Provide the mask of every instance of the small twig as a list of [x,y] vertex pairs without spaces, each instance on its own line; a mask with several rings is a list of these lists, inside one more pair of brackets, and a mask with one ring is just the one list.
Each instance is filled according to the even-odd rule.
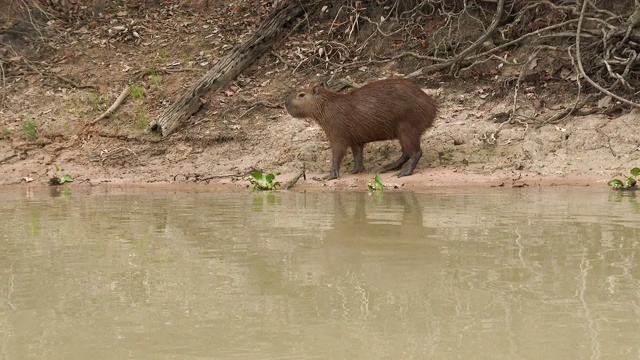
[[528,58],[526,62],[522,65],[521,70],[514,87],[513,105],[509,120],[512,120],[516,115],[516,111],[518,94],[521,82],[527,72],[530,63],[535,59],[541,48],[537,48]]
[[[495,145],[497,142],[497,136],[502,129],[504,125],[512,123],[513,119],[515,118],[513,114],[509,114],[509,119],[501,123],[496,130],[490,133],[489,135],[485,132],[479,140],[483,141],[490,145]],[[520,125],[524,125],[525,129],[523,134],[522,139],[516,139],[519,140],[524,140],[527,132],[529,128],[529,123],[517,119],[514,120]]]
[[386,33],[380,28],[380,24],[377,22],[373,21],[369,18],[365,16],[361,16],[361,18],[365,20],[371,24],[374,24],[376,27],[377,32],[381,34],[381,35],[385,37],[389,37],[403,30],[403,28],[400,28],[390,33]]
[[5,162],[6,161],[7,161],[18,155],[19,154],[15,153],[14,154],[7,156],[2,159],[0,159],[0,164]]
[[[570,37],[574,38],[577,34],[574,32],[569,31],[565,31],[563,32],[559,32],[550,34],[542,35],[541,34],[540,38],[564,37]],[[593,34],[584,32],[580,34],[581,37],[588,38],[595,38],[597,34]]]
[[0,58],[0,72],[2,79],[2,89],[3,89],[2,93],[2,97],[0,103],[6,101],[6,95],[7,97],[6,89],[7,89],[5,72],[4,67],[4,62],[2,58]]
[[278,54],[275,51],[271,51],[270,54],[275,57],[282,63],[283,63],[285,67],[284,68],[283,70],[287,70],[289,68],[287,67],[294,66],[290,64],[285,60]]
[[551,124],[559,122],[578,111],[588,103],[595,99],[595,95],[587,95],[584,99],[580,101],[576,97],[576,101],[573,106],[566,107],[566,108],[560,111],[545,121],[541,122],[538,127],[551,123]]
[[294,186],[301,177],[303,177],[306,181],[306,173],[303,165],[303,169],[301,173],[300,173],[294,178],[286,183],[282,188],[282,189],[287,190]]
[[610,152],[613,157],[617,157],[617,155],[616,153],[611,146],[611,140],[609,136],[605,133],[601,129],[609,123],[606,122],[601,125],[595,128],[596,132],[600,134],[606,138],[607,140],[607,146],[606,146],[610,151]]
[[633,58],[628,60],[624,71],[622,75],[619,74],[612,70],[611,61],[603,60],[608,72],[611,77],[616,79],[616,82],[611,87],[614,88],[620,83],[629,90],[633,90],[633,87],[626,81],[625,77],[628,73],[636,57],[635,55]]
[[[579,109],[579,103],[581,94],[582,92],[582,85],[580,80],[578,76],[576,76],[576,85],[578,89],[573,107],[565,109],[566,112],[563,116],[562,112],[556,115],[562,115],[558,119],[561,120],[568,116],[572,114]],[[569,56],[571,60],[572,65],[575,67],[576,66],[574,57],[572,54],[571,49],[571,45],[567,50]],[[580,107],[580,108],[584,105],[583,103]]]
[[79,85],[74,82],[73,81],[62,76],[54,73],[44,73],[32,65],[24,58],[22,58],[23,61],[25,65],[33,71],[37,73],[42,76],[54,78],[58,79],[74,87],[79,89],[88,88],[96,90],[98,89],[98,87],[94,85]]
[[331,23],[331,25],[328,31],[328,34],[331,34],[332,31],[334,26],[337,22],[337,19],[341,12],[344,7],[345,6],[340,6],[340,7],[336,13],[336,15]]
[[380,58],[380,60],[395,60],[400,59],[406,57],[411,57],[422,60],[427,60],[437,62],[445,62],[449,60],[441,58],[431,56],[423,55],[410,51],[406,51],[399,54],[395,55],[391,57],[384,58]]
[[293,69],[292,74],[295,74],[298,69],[306,62],[312,58],[313,57],[308,57],[299,62],[297,66]]
[[263,106],[269,108],[281,108],[283,107],[282,104],[277,104],[265,101],[259,101],[249,105],[240,105],[239,108],[253,108],[257,106]]
[[89,125],[92,125],[101,120],[106,118],[110,115],[120,106],[127,96],[128,95],[131,88],[131,85],[127,85],[122,91],[116,100],[106,111],[96,118],[89,123]]
[[98,86],[92,85],[79,85],[74,82],[73,81],[62,76],[57,74],[45,74],[45,76],[52,77],[56,78],[78,89],[92,89],[97,91],[99,90]]
[[[236,173],[237,174],[235,174],[213,175],[208,177],[201,178],[196,175],[195,178],[196,181],[207,181],[215,179],[229,178],[233,178],[242,177],[243,175],[244,174],[240,174]],[[185,179],[188,179],[188,176],[183,174],[176,174],[172,180],[176,181],[178,176],[183,175],[181,176],[185,176]]]
[[350,39],[353,33],[357,28],[359,31],[359,19],[361,15],[360,8],[358,8],[358,2],[356,2],[356,6],[354,7],[353,8],[352,13],[356,13],[351,24],[350,28],[351,28],[349,32],[348,39]]
[[138,163],[140,162],[138,155],[132,150],[128,148],[124,147],[120,147],[109,151],[110,150],[103,150],[100,154],[100,164],[104,163],[104,161],[117,156],[122,153],[127,152],[133,155]]
[[259,101],[250,105],[244,105],[239,107],[244,108],[248,108],[248,110],[247,110],[237,117],[236,120],[238,120],[242,118],[258,106],[263,106],[267,108],[282,108],[284,107],[280,104],[275,104],[268,102],[263,101]]

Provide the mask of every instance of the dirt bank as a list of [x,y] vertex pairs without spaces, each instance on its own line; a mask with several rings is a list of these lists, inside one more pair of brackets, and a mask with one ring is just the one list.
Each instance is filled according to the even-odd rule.
[[[282,63],[276,53],[265,56],[224,90],[205,99],[206,106],[185,127],[164,139],[148,132],[145,126],[238,40],[238,31],[196,13],[174,9],[172,13],[157,9],[147,12],[155,21],[146,23],[146,33],[141,42],[112,37],[108,31],[120,16],[128,19],[128,13],[73,26],[60,20],[50,20],[46,47],[41,39],[22,41],[17,37],[3,52],[7,62],[0,111],[0,185],[25,183],[46,184],[53,174],[71,174],[75,184],[107,184],[194,183],[227,186],[247,186],[241,179],[252,169],[283,174],[278,178],[285,181],[305,168],[310,177],[296,185],[301,188],[362,189],[383,164],[395,159],[401,151],[397,142],[383,142],[367,145],[364,155],[367,174],[354,176],[347,173],[354,159],[348,154],[339,180],[317,183],[311,177],[329,172],[330,150],[323,132],[315,123],[291,118],[279,105],[288,92],[301,85],[316,83],[327,79],[327,71],[317,67],[298,72]],[[460,79],[440,75],[416,80],[427,92],[436,96],[442,109],[435,126],[422,137],[423,156],[414,175],[400,179],[383,173],[385,183],[409,189],[424,189],[436,186],[509,186],[567,184],[606,186],[606,181],[640,164],[639,110],[606,111],[606,98],[592,108],[603,107],[591,115],[550,120],[562,105],[573,104],[576,94],[570,79],[523,84],[518,109],[532,121],[508,119],[514,100],[499,90],[510,73],[498,66],[495,75]],[[116,114],[91,126],[85,125],[110,106],[136,69],[161,69],[138,82],[143,95],[126,100]],[[390,60],[376,67],[365,67],[343,74],[360,83],[401,74],[406,62]],[[292,34],[283,47],[291,53],[310,34]],[[257,20],[242,26],[244,32],[256,27]],[[225,13],[213,11],[211,17],[224,17]]]

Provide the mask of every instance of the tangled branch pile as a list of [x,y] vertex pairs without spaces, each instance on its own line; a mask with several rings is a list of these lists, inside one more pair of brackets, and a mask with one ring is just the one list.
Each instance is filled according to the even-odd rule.
[[452,76],[457,78],[496,79],[501,75],[504,84],[513,90],[515,112],[519,86],[525,82],[556,82],[576,85],[578,93],[576,103],[557,117],[575,113],[585,104],[605,98],[623,108],[639,107],[640,79],[640,1],[582,0],[553,1],[549,0],[388,0],[365,1],[348,0],[324,5],[315,21],[308,21],[309,33],[292,42],[292,48],[277,54],[282,58],[290,57],[284,61],[296,71],[309,71],[321,67],[334,75],[356,69],[366,70],[369,65],[395,61],[409,77],[434,76]]
[[[563,91],[576,91],[575,102],[552,117],[549,121],[561,119],[571,114],[587,114],[596,110],[583,108],[596,102],[611,111],[640,106],[640,0],[294,0],[309,10],[308,16],[272,54],[292,72],[331,74],[327,81],[354,71],[364,71],[371,79],[377,70],[392,62],[401,73],[408,77],[453,78],[498,81],[492,92],[514,97],[509,120],[517,116],[519,94],[526,90],[555,87]],[[6,70],[16,56],[3,45],[18,34],[24,33],[19,25],[44,29],[48,18],[60,16],[69,24],[82,23],[102,12],[104,3],[94,0],[75,2],[56,0],[30,0],[22,1],[0,0],[0,6],[11,12],[22,12],[26,21],[17,25],[0,16],[0,70]],[[258,24],[280,1],[265,1],[256,6],[255,0],[233,0],[231,4],[217,7],[241,16],[242,22],[233,22],[232,32],[239,32],[234,26],[240,24],[243,30]],[[132,19],[127,26],[109,26],[108,42],[132,42],[138,45],[150,25],[148,20],[143,27]],[[180,5],[167,5],[163,2],[126,1],[126,9],[138,11],[141,19],[156,18],[140,10],[146,6],[151,10],[159,8],[175,11]],[[216,0],[203,2],[177,1],[186,6],[208,6]]]

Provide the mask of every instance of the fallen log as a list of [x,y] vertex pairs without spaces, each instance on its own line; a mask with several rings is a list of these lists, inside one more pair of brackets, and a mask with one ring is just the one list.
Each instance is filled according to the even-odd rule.
[[278,40],[282,30],[294,20],[309,11],[317,5],[318,1],[287,0],[282,2],[269,16],[249,39],[236,47],[229,53],[217,62],[207,73],[188,89],[180,98],[167,108],[163,114],[149,124],[148,128],[153,132],[158,133],[164,137],[172,133],[202,107],[206,94],[219,89],[235,78],[243,71],[264,54]]

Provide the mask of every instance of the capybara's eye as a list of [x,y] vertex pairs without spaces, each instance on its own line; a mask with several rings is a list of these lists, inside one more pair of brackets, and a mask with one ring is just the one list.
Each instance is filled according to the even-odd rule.
[[303,93],[299,93],[298,96],[300,98],[302,98],[306,95]]

